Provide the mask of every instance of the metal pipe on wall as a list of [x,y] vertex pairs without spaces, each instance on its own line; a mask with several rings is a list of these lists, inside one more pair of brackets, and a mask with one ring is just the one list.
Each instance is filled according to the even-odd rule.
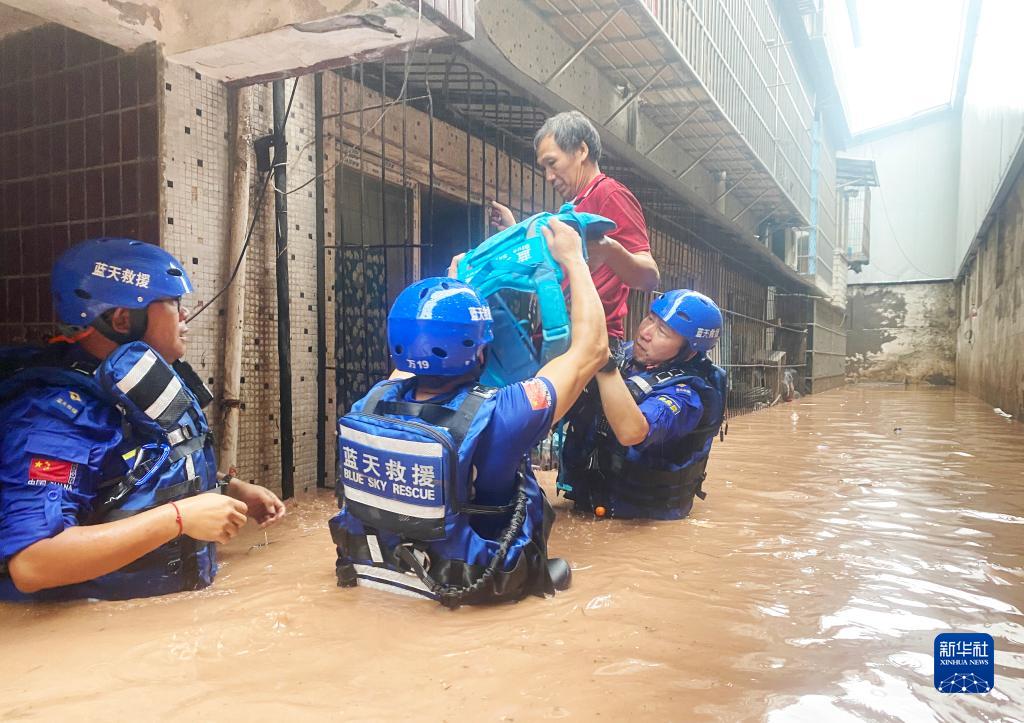
[[317,73],[314,77],[314,106],[315,182],[315,223],[317,284],[316,288],[317,320],[317,460],[316,487],[327,487],[326,461],[327,455],[326,438],[327,411],[326,407],[327,333],[326,277],[327,273],[326,263],[325,204],[323,106],[323,73]]
[[279,372],[281,473],[282,497],[287,498],[294,496],[294,454],[291,370],[291,354],[288,261],[287,172],[287,141],[285,137],[286,104],[284,80],[273,81],[273,118],[275,138],[274,149],[275,223],[277,312],[278,317],[277,332]]
[[248,224],[250,196],[250,163],[252,151],[250,122],[253,104],[251,87],[228,90],[234,101],[230,104],[233,141],[230,160],[231,190],[230,223],[226,273],[230,273],[232,264],[238,259],[238,269],[235,279],[227,293],[225,303],[225,332],[223,392],[222,399],[223,421],[218,457],[219,464],[226,471],[233,474],[237,466],[237,460],[241,395],[241,377],[245,304],[246,260],[243,253]]

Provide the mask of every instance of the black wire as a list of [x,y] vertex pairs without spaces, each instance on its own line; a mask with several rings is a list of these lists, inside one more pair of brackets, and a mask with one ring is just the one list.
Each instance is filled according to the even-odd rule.
[[[223,287],[207,302],[200,307],[186,319],[186,323],[190,322],[214,303],[232,284],[239,270],[250,243],[255,226],[258,219],[264,195],[271,176],[278,164],[275,163],[265,172],[253,213],[240,254],[228,279]],[[296,77],[281,126],[280,132],[284,134],[298,85],[299,79]]]

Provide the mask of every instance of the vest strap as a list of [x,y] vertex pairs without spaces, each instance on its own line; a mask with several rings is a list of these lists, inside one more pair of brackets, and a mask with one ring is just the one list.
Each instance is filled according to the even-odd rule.
[[148,569],[161,568],[170,574],[181,574],[186,578],[186,582],[182,591],[196,589],[198,582],[198,567],[196,557],[198,552],[211,543],[200,542],[190,537],[183,535],[161,546],[116,571],[129,573],[140,572]]
[[421,403],[405,401],[381,401],[376,404],[375,413],[391,416],[396,415],[414,417],[434,426],[447,426],[452,417],[456,414],[457,410],[433,403]]
[[632,505],[643,507],[679,507],[695,494],[702,500],[707,497],[701,486],[706,476],[705,472],[707,457],[699,462],[677,471],[652,470],[638,465],[627,464],[623,470],[625,474],[622,480],[634,480],[643,479],[642,483],[622,483],[616,486],[616,497]]
[[[369,413],[377,413],[377,405],[390,388],[397,386],[402,387],[413,380],[403,380],[387,381],[374,387],[367,395],[364,409]],[[404,388],[399,390],[399,395],[404,394]]]
[[157,490],[153,497],[153,504],[145,508],[139,509],[125,510],[118,508],[111,509],[106,513],[104,521],[113,521],[128,518],[159,506],[173,500],[182,499],[199,493],[202,487],[202,478],[197,476],[185,481]]
[[174,462],[187,456],[203,448],[207,440],[207,435],[202,434],[190,438],[174,446],[170,455],[170,460]]
[[464,504],[459,507],[460,511],[470,515],[501,515],[508,514],[514,511],[515,507],[511,503],[506,505],[494,506]]
[[472,422],[484,401],[493,396],[496,391],[494,388],[477,385],[472,389],[459,406],[457,415],[449,429],[457,448],[461,446]]
[[670,368],[661,372],[651,373],[639,373],[626,377],[625,382],[634,400],[638,404],[654,392],[657,387],[675,378],[689,376],[685,371],[677,368]]
[[195,436],[191,428],[183,426],[168,432],[168,441],[172,446],[176,446],[194,437]]
[[[460,447],[477,413],[484,402],[496,393],[496,388],[476,385],[457,407],[453,408],[429,402],[395,401],[382,401],[386,385],[381,384],[367,399],[365,409],[368,413],[416,417],[433,426],[442,426],[448,429],[457,450]],[[404,395],[413,380],[408,380],[399,391],[399,395]]]

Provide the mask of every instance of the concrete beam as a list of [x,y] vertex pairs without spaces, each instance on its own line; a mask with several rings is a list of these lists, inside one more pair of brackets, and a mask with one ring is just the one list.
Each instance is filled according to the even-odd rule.
[[374,58],[411,46],[426,47],[444,40],[468,38],[473,18],[451,19],[428,3],[419,4],[418,0],[313,0],[304,3],[285,0],[249,0],[244,4],[198,0],[150,0],[146,2],[123,2],[119,0],[80,0],[73,4],[63,0],[9,0],[10,5],[20,10],[63,25],[129,51],[147,42],[159,42],[167,59],[192,67],[209,76],[226,82],[263,81]]
[[17,9],[4,4],[0,4],[0,37],[20,32],[45,23],[46,20],[37,16]]

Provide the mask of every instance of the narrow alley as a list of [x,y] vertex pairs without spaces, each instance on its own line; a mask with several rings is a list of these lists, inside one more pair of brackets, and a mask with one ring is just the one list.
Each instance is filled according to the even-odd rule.
[[[196,593],[119,603],[5,608],[5,653],[0,662],[0,718],[122,717],[220,719],[277,720],[298,715],[354,720],[534,720],[573,717],[592,719],[850,721],[1004,720],[1024,694],[1024,547],[1024,432],[975,398],[949,389],[907,391],[901,386],[864,386],[825,393],[734,420],[710,471],[707,498],[684,523],[596,521],[569,513],[562,502],[550,546],[573,561],[574,588],[553,598],[451,612],[413,599],[335,586],[332,548],[322,527],[335,502],[326,494],[300,497],[286,522],[269,533],[270,546],[253,529],[223,549],[224,568],[216,586]],[[987,696],[945,696],[932,686],[931,652],[934,633],[947,629],[987,632],[995,639],[997,687]],[[63,672],[59,692],[51,686],[55,669]]]

